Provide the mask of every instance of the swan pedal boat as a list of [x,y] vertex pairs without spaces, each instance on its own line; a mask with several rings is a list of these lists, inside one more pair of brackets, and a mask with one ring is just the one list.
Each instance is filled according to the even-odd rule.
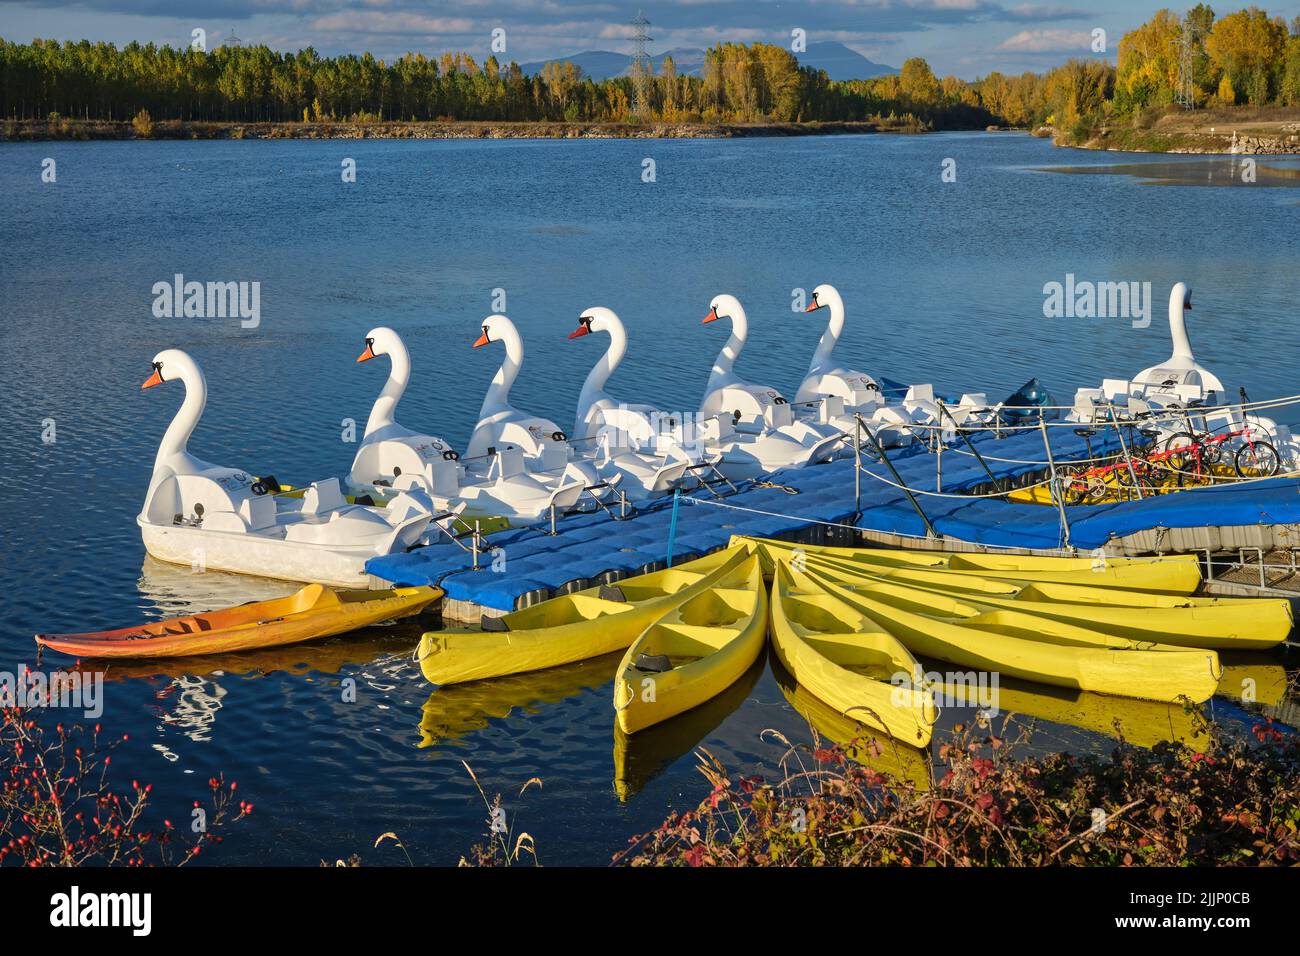
[[[886,447],[898,447],[928,436],[929,427],[939,423],[942,416],[932,385],[909,386],[901,401],[893,405],[886,401],[881,382],[867,373],[835,365],[832,356],[845,326],[845,309],[842,297],[834,285],[822,284],[814,289],[805,312],[812,313],[824,308],[828,310],[827,326],[811,359],[808,370],[796,393],[795,404],[804,407],[817,405],[819,420],[851,434],[855,433],[858,415],[880,444]],[[948,412],[958,424],[974,421],[989,408],[984,394],[966,394]]]
[[923,689],[895,684],[901,675],[911,682],[922,672],[917,661],[902,643],[862,612],[828,594],[817,583],[783,563],[777,563],[772,585],[770,611],[772,643],[780,661],[796,682],[826,704],[863,725],[918,748],[928,746],[938,713],[932,695]]
[[35,635],[36,644],[79,658],[164,658],[226,653],[280,646],[331,636],[420,613],[442,597],[443,590],[428,586],[387,590],[333,590],[314,583],[286,597],[112,630],[77,634]]
[[178,379],[185,385],[184,399],[159,446],[146,499],[137,520],[146,551],[162,561],[195,567],[343,587],[365,587],[369,579],[364,567],[369,558],[406,550],[419,543],[435,516],[432,500],[416,488],[395,496],[385,508],[348,504],[337,477],[313,483],[300,495],[277,496],[250,471],[213,465],[189,454],[188,443],[206,407],[207,385],[199,366],[186,352],[170,348],[153,357],[153,374],[142,386],[145,390]]
[[701,448],[683,446],[683,430],[675,428],[676,418],[648,404],[627,403],[614,399],[604,388],[626,355],[628,340],[624,325],[616,313],[605,307],[591,307],[581,314],[578,327],[567,337],[573,341],[597,332],[609,335],[610,343],[585,380],[578,400],[573,434],[580,440],[598,442],[597,467],[603,479],[623,479],[622,487],[633,502],[666,494],[690,477],[689,472],[709,458]]
[[735,296],[725,294],[714,297],[703,323],[729,319],[732,331],[716,358],[700,407],[700,422],[696,424],[697,439],[721,457],[719,468],[729,480],[745,479],[787,468],[819,463],[850,454],[852,447],[845,430],[829,422],[812,422],[795,416],[793,408],[776,388],[744,382],[733,368],[747,340],[748,326],[745,310]]
[[1154,701],[1202,703],[1215,694],[1223,670],[1216,651],[1130,640],[1030,615],[998,610],[960,618],[961,624],[946,618],[938,595],[887,583],[841,585],[814,564],[806,570],[806,580],[839,602],[844,603],[896,637],[914,654],[960,666],[1065,688]]
[[524,449],[504,440],[473,459],[463,459],[450,442],[440,437],[416,432],[400,424],[395,417],[396,409],[407,388],[411,372],[410,356],[402,337],[388,327],[377,327],[367,332],[365,349],[356,360],[358,364],[386,356],[390,361],[389,375],[369,415],[363,436],[345,483],[355,494],[367,494],[385,501],[407,489],[418,488],[429,494],[438,509],[463,511],[464,518],[499,516],[521,525],[546,521],[553,510],[560,514],[577,506],[590,477],[564,468],[547,475],[528,468]]
[[472,459],[486,454],[490,449],[510,445],[521,449],[526,470],[533,474],[582,480],[585,489],[599,500],[616,500],[618,492],[636,501],[661,495],[672,488],[684,475],[690,461],[671,459],[663,455],[646,455],[633,449],[617,447],[609,440],[588,442],[581,449],[551,420],[519,410],[510,403],[510,391],[522,366],[524,353],[521,335],[509,318],[496,313],[482,320],[482,334],[474,344],[475,349],[499,341],[504,345],[505,357],[485,396],[477,423],[466,451]]
[[424,678],[441,686],[538,670],[625,650],[655,619],[713,586],[747,558],[748,548],[732,548],[663,570],[560,596],[497,618],[485,618],[482,630],[458,629],[427,632],[421,639],[416,653]]
[[722,693],[746,673],[765,647],[767,627],[767,596],[758,555],[752,554],[742,562],[733,566],[707,589],[670,608],[633,641],[619,665],[614,682],[614,705],[620,729],[630,735],[692,709]]

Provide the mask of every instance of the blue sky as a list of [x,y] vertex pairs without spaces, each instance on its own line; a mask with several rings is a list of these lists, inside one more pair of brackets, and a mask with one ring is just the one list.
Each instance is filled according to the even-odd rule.
[[[1135,0],[817,0],[796,3],[765,0],[631,0],[627,3],[598,0],[454,0],[424,4],[409,0],[0,0],[0,37],[21,42],[35,37],[186,44],[194,27],[206,29],[210,46],[233,31],[241,40],[291,51],[309,45],[326,54],[366,51],[388,59],[410,50],[432,53],[461,49],[485,57],[494,27],[506,30],[507,58],[523,62],[594,49],[629,50],[627,23],[640,8],[652,22],[653,52],[675,47],[703,47],[719,40],[762,41],[788,44],[793,27],[805,30],[810,40],[839,40],[874,60],[897,66],[909,55],[925,56],[937,72],[971,78],[998,69],[1011,72],[1043,69],[1076,55],[1088,56],[1093,29],[1106,29],[1110,60],[1121,35],[1167,4]],[[1289,19],[1300,12],[1300,0],[1261,5]],[[1247,0],[1213,5],[1221,15],[1247,5]]]

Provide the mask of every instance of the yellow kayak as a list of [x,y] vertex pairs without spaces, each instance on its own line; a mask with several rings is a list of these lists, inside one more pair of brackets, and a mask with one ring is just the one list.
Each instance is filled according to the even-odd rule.
[[1198,559],[1193,555],[1180,555],[1161,558],[1112,558],[1100,559],[1001,554],[966,554],[861,548],[821,547],[767,539],[754,539],[735,536],[732,543],[743,542],[758,546],[772,556],[780,555],[787,559],[797,551],[808,557],[824,557],[852,563],[879,575],[920,571],[943,571],[951,579],[980,578],[995,582],[1035,582],[1065,584],[1094,588],[1113,588],[1183,595],[1193,594],[1202,581]]
[[[1217,649],[1260,650],[1271,648],[1285,640],[1294,626],[1290,602],[1283,599],[1233,598],[1182,598],[1128,591],[1073,587],[1069,585],[1014,585],[1000,581],[983,588],[965,588],[955,595],[946,572],[913,572],[905,574],[877,574],[851,563],[812,557],[807,562],[843,583],[895,583],[935,594],[938,601],[949,602],[953,618],[971,617],[996,610],[1025,613],[1042,620],[1071,624],[1109,635],[1176,646]],[[1096,603],[1112,596],[1123,604]],[[1134,596],[1151,599],[1134,603]],[[1067,602],[1066,597],[1078,598],[1078,603]],[[1093,604],[1083,600],[1086,596],[1095,599]]]
[[629,735],[694,708],[725,690],[743,675],[763,650],[766,636],[767,612],[766,592],[758,556],[753,554],[712,580],[708,587],[669,609],[633,641],[620,664],[614,681],[614,703],[619,727]]
[[442,589],[430,587],[399,588],[390,590],[334,590],[312,583],[290,596],[112,630],[77,634],[35,635],[37,644],[80,658],[156,658],[219,654],[287,645],[343,633],[419,613],[444,595]]
[[1203,702],[1214,695],[1222,671],[1216,651],[1137,642],[1018,612],[995,610],[973,615],[959,625],[945,619],[960,602],[936,593],[907,588],[894,583],[840,585],[819,566],[808,568],[807,577],[834,599],[844,602],[899,639],[912,653],[969,668],[1069,688],[1150,700]]
[[822,701],[794,680],[777,661],[773,669],[779,687],[788,702],[820,737],[839,745],[848,758],[870,769],[901,781],[909,781],[922,791],[929,790],[932,784],[930,763],[926,751],[885,735],[846,716]]
[[496,619],[493,630],[458,629],[428,632],[420,640],[416,654],[424,677],[436,685],[446,685],[544,669],[624,650],[651,623],[676,606],[705,591],[747,557],[746,548],[733,548],[664,570],[619,581],[614,586],[596,587],[554,598]]
[[624,733],[615,717],[613,739],[614,789],[621,802],[627,802],[668,766],[690,753],[705,740],[747,700],[759,678],[766,671],[765,648],[746,672],[726,690],[697,707],[674,718],[635,734]]
[[770,615],[772,640],[778,659],[795,680],[827,704],[856,721],[916,747],[928,746],[937,714],[932,695],[909,684],[919,672],[919,666],[907,649],[893,636],[861,612],[833,596],[783,563],[775,568]]

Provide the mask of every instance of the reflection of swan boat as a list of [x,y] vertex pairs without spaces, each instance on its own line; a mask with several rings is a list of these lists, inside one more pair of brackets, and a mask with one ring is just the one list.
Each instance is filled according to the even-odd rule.
[[[1147,748],[1161,742],[1181,742],[1195,749],[1204,741],[1197,729],[1202,720],[1199,707],[1191,708],[1175,703],[1164,703],[1071,690],[1032,683],[1005,676],[1000,679],[996,692],[997,722],[1009,715],[1041,719],[1057,724],[1074,727]],[[935,686],[951,699],[965,699],[967,707],[983,706],[977,695],[981,692],[964,682],[942,680]],[[947,676],[936,666],[929,668],[943,678]]]
[[621,801],[627,802],[666,768],[689,753],[715,730],[746,701],[765,668],[766,654],[765,648],[744,674],[722,692],[695,708],[633,735],[626,734],[615,720],[613,753],[614,769],[614,788]]
[[432,692],[423,705],[421,714],[419,747],[431,747],[457,740],[488,726],[492,720],[503,720],[517,710],[531,712],[543,706],[552,705],[602,687],[610,681],[618,662],[614,653],[560,667],[439,688]]
[[[161,718],[164,724],[176,730],[194,742],[206,742],[211,740],[210,734],[218,713],[223,707],[223,699],[228,693],[217,681],[189,675],[180,675],[172,680],[172,689],[174,689],[175,705],[170,713],[164,712]],[[170,691],[158,695],[159,699],[172,695]],[[173,754],[167,759],[175,759]]]
[[819,734],[842,747],[849,758],[871,769],[898,779],[913,782],[918,788],[928,789],[931,784],[931,772],[927,752],[854,721],[822,701],[796,681],[774,656],[772,670],[786,700]]
[[398,496],[385,508],[347,504],[337,478],[313,483],[301,497],[277,496],[271,486],[244,470],[218,466],[193,457],[187,446],[206,406],[207,386],[200,368],[186,352],[172,349],[155,355],[153,374],[142,386],[148,389],[177,378],[186,386],[183,402],[160,443],[146,499],[137,520],[147,552],[161,560],[202,568],[348,587],[365,587],[368,581],[363,565],[372,557],[401,551],[418,542],[433,517],[429,497],[412,491]]

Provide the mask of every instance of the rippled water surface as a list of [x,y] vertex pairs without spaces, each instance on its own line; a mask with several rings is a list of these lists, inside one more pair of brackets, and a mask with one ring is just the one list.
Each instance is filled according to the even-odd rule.
[[[399,418],[464,446],[500,354],[469,347],[500,288],[529,349],[515,403],[567,423],[597,344],[565,340],[583,307],[606,304],[622,314],[632,340],[616,393],[673,409],[695,408],[723,333],[699,323],[713,294],[733,291],[748,306],[752,337],[740,365],[749,376],[794,392],[824,320],[790,312],[791,288],[835,283],[848,303],[845,363],[901,379],[1004,396],[1035,374],[1064,398],[1078,385],[1144,368],[1169,354],[1164,302],[1175,280],[1196,286],[1191,332],[1199,359],[1227,382],[1247,382],[1254,398],[1300,392],[1292,360],[1300,344],[1297,206],[1291,189],[1148,188],[1183,160],[1129,157],[1125,164],[1161,163],[1153,178],[1118,169],[1071,177],[1044,168],[1106,166],[1113,156],[1062,151],[1018,134],[715,141],[306,142],[76,143],[0,145],[0,459],[15,490],[0,498],[0,549],[11,586],[0,592],[0,670],[31,660],[32,632],[85,630],[286,593],[284,585],[188,572],[145,561],[135,522],[159,438],[179,400],[177,389],[139,390],[156,351],[178,345],[194,354],[209,378],[209,407],[191,447],[206,459],[298,481],[346,471],[353,447],[340,440],[347,418],[364,423],[383,371],[353,363],[366,329],[387,323],[407,337],[416,371]],[[432,693],[408,658],[419,627],[410,625],[276,651],[111,672],[103,724],[132,737],[117,765],[154,784],[159,806],[182,808],[222,769],[259,808],[218,852],[222,862],[313,864],[358,852],[371,862],[403,862],[395,847],[370,848],[379,833],[397,831],[417,862],[454,863],[482,829],[483,808],[463,759],[537,840],[544,863],[598,863],[701,792],[690,751],[701,744],[734,769],[770,773],[783,745],[759,734],[767,727],[806,740],[807,716],[833,736],[845,726],[761,668],[713,705],[629,742],[614,735],[609,659],[508,681]],[[1040,745],[1101,749],[1116,710],[1137,739],[1184,734],[1184,718],[1168,710],[1028,689],[1014,709],[1043,720]],[[155,319],[151,287],[179,272],[189,279],[261,282],[261,327],[242,330],[234,319]],[[1155,321],[1043,319],[1043,283],[1077,279],[1152,281]],[[1275,660],[1241,663],[1265,682],[1281,674]],[[57,159],[58,183],[41,184],[41,159]],[[340,161],[357,159],[357,183],[341,183]],[[957,183],[940,182],[943,159],[957,159]],[[657,183],[640,181],[644,157],[656,159]],[[514,796],[533,775],[545,786]]]

